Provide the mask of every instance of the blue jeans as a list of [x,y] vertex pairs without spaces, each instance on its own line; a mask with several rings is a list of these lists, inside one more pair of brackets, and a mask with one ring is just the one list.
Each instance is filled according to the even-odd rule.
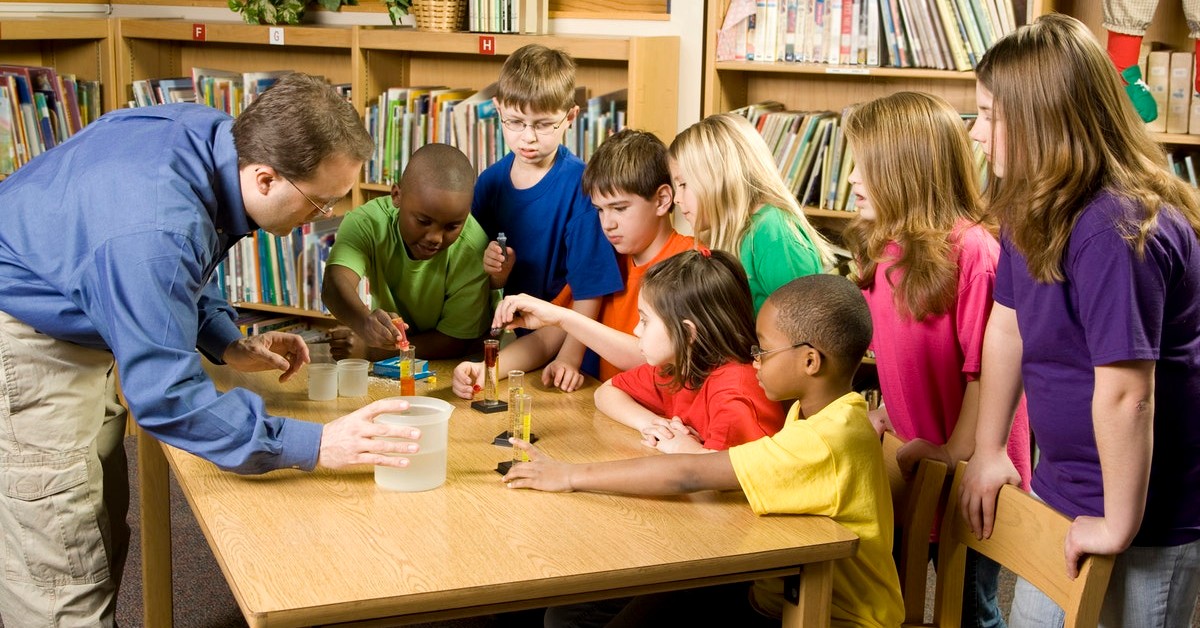
[[[1000,564],[968,548],[964,581],[961,626],[965,628],[1006,628],[1006,624],[999,608],[997,597]],[[936,568],[937,543],[930,543],[930,552]]]
[[[1116,557],[1100,620],[1100,626],[1106,628],[1132,627],[1163,628],[1189,628],[1200,590],[1200,540],[1184,545],[1172,547],[1132,547]],[[1034,626],[1058,627],[1064,624],[1064,612],[1039,590],[1023,579],[1018,578],[1009,623],[1015,628]]]

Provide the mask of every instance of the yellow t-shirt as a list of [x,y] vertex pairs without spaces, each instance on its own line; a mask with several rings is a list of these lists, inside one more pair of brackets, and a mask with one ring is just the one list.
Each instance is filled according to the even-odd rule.
[[[898,626],[904,617],[896,567],[891,554],[893,538],[893,511],[879,437],[868,419],[866,401],[857,393],[847,393],[805,421],[799,415],[799,404],[792,405],[783,429],[775,435],[731,448],[729,454],[738,480],[756,514],[807,514],[828,516],[856,534],[860,539],[856,556],[833,563],[832,626]],[[764,581],[755,584],[754,599],[766,612],[782,612],[782,587]]]

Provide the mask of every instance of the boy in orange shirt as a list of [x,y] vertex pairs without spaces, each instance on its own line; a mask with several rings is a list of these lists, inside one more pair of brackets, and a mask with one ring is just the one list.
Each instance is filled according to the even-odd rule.
[[[509,296],[503,302],[532,316],[536,313],[545,313],[544,326],[533,333],[519,338],[501,351],[502,378],[509,369],[530,371],[541,367],[555,355],[569,333],[588,347],[604,349],[603,359],[590,349],[583,363],[583,370],[605,381],[619,372],[645,363],[635,344],[626,342],[638,322],[637,301],[642,274],[653,264],[694,246],[693,238],[675,232],[671,223],[673,200],[666,146],[654,134],[626,128],[609,138],[597,149],[584,171],[582,184],[597,209],[604,234],[616,251],[625,286],[623,290],[603,297],[598,321],[603,325],[571,310],[572,299],[569,285],[555,298],[554,305],[527,295]],[[482,362],[462,362],[455,370],[453,384],[455,393],[464,398],[472,398],[474,384],[482,379]],[[582,386],[582,376],[576,373],[564,377],[560,371],[554,381],[542,381],[569,392]]]

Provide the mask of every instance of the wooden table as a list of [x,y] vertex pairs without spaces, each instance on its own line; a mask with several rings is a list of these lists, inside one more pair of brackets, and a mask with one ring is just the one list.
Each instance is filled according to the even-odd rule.
[[[165,464],[169,462],[249,625],[279,627],[331,624],[378,626],[430,621],[776,576],[799,576],[799,603],[786,609],[785,626],[827,625],[830,617],[831,561],[853,555],[858,537],[826,517],[754,515],[740,492],[707,492],[678,497],[654,498],[581,493],[557,494],[505,489],[494,469],[512,450],[490,444],[493,437],[506,428],[507,414],[479,414],[447,390],[452,364],[434,364],[440,376],[437,390],[418,381],[417,392],[451,401],[456,408],[451,420],[446,485],[424,493],[386,492],[375,487],[372,470],[299,472],[286,469],[255,477],[222,472],[211,463],[143,436],[140,445],[146,626],[171,625],[169,517]],[[531,373],[534,431],[544,452],[566,461],[613,459],[648,454],[634,432],[593,409],[594,383],[570,395],[542,388],[538,376]],[[305,372],[282,386],[270,373],[246,375],[221,367],[208,368],[220,388],[245,387],[264,396],[272,413],[325,423],[363,405],[365,399],[307,400]],[[371,377],[370,398],[398,395],[397,383]]]

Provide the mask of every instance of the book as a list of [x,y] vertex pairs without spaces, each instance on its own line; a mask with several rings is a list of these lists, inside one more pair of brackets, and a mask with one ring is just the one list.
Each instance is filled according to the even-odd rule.
[[11,99],[10,91],[6,88],[0,90],[0,173],[5,175],[13,173],[19,164],[18,151],[19,138],[15,123],[16,105]]
[[1194,90],[1193,77],[1193,66],[1194,52],[1171,52],[1170,57],[1170,63],[1168,85],[1168,100],[1167,107],[1165,112],[1160,109],[1160,118],[1165,114],[1165,129],[1167,133],[1187,133],[1189,128],[1190,98],[1191,94]]
[[1148,56],[1148,70],[1146,82],[1150,92],[1157,104],[1159,115],[1154,121],[1147,123],[1147,129],[1153,132],[1166,132],[1166,117],[1168,102],[1170,51],[1151,51]]

